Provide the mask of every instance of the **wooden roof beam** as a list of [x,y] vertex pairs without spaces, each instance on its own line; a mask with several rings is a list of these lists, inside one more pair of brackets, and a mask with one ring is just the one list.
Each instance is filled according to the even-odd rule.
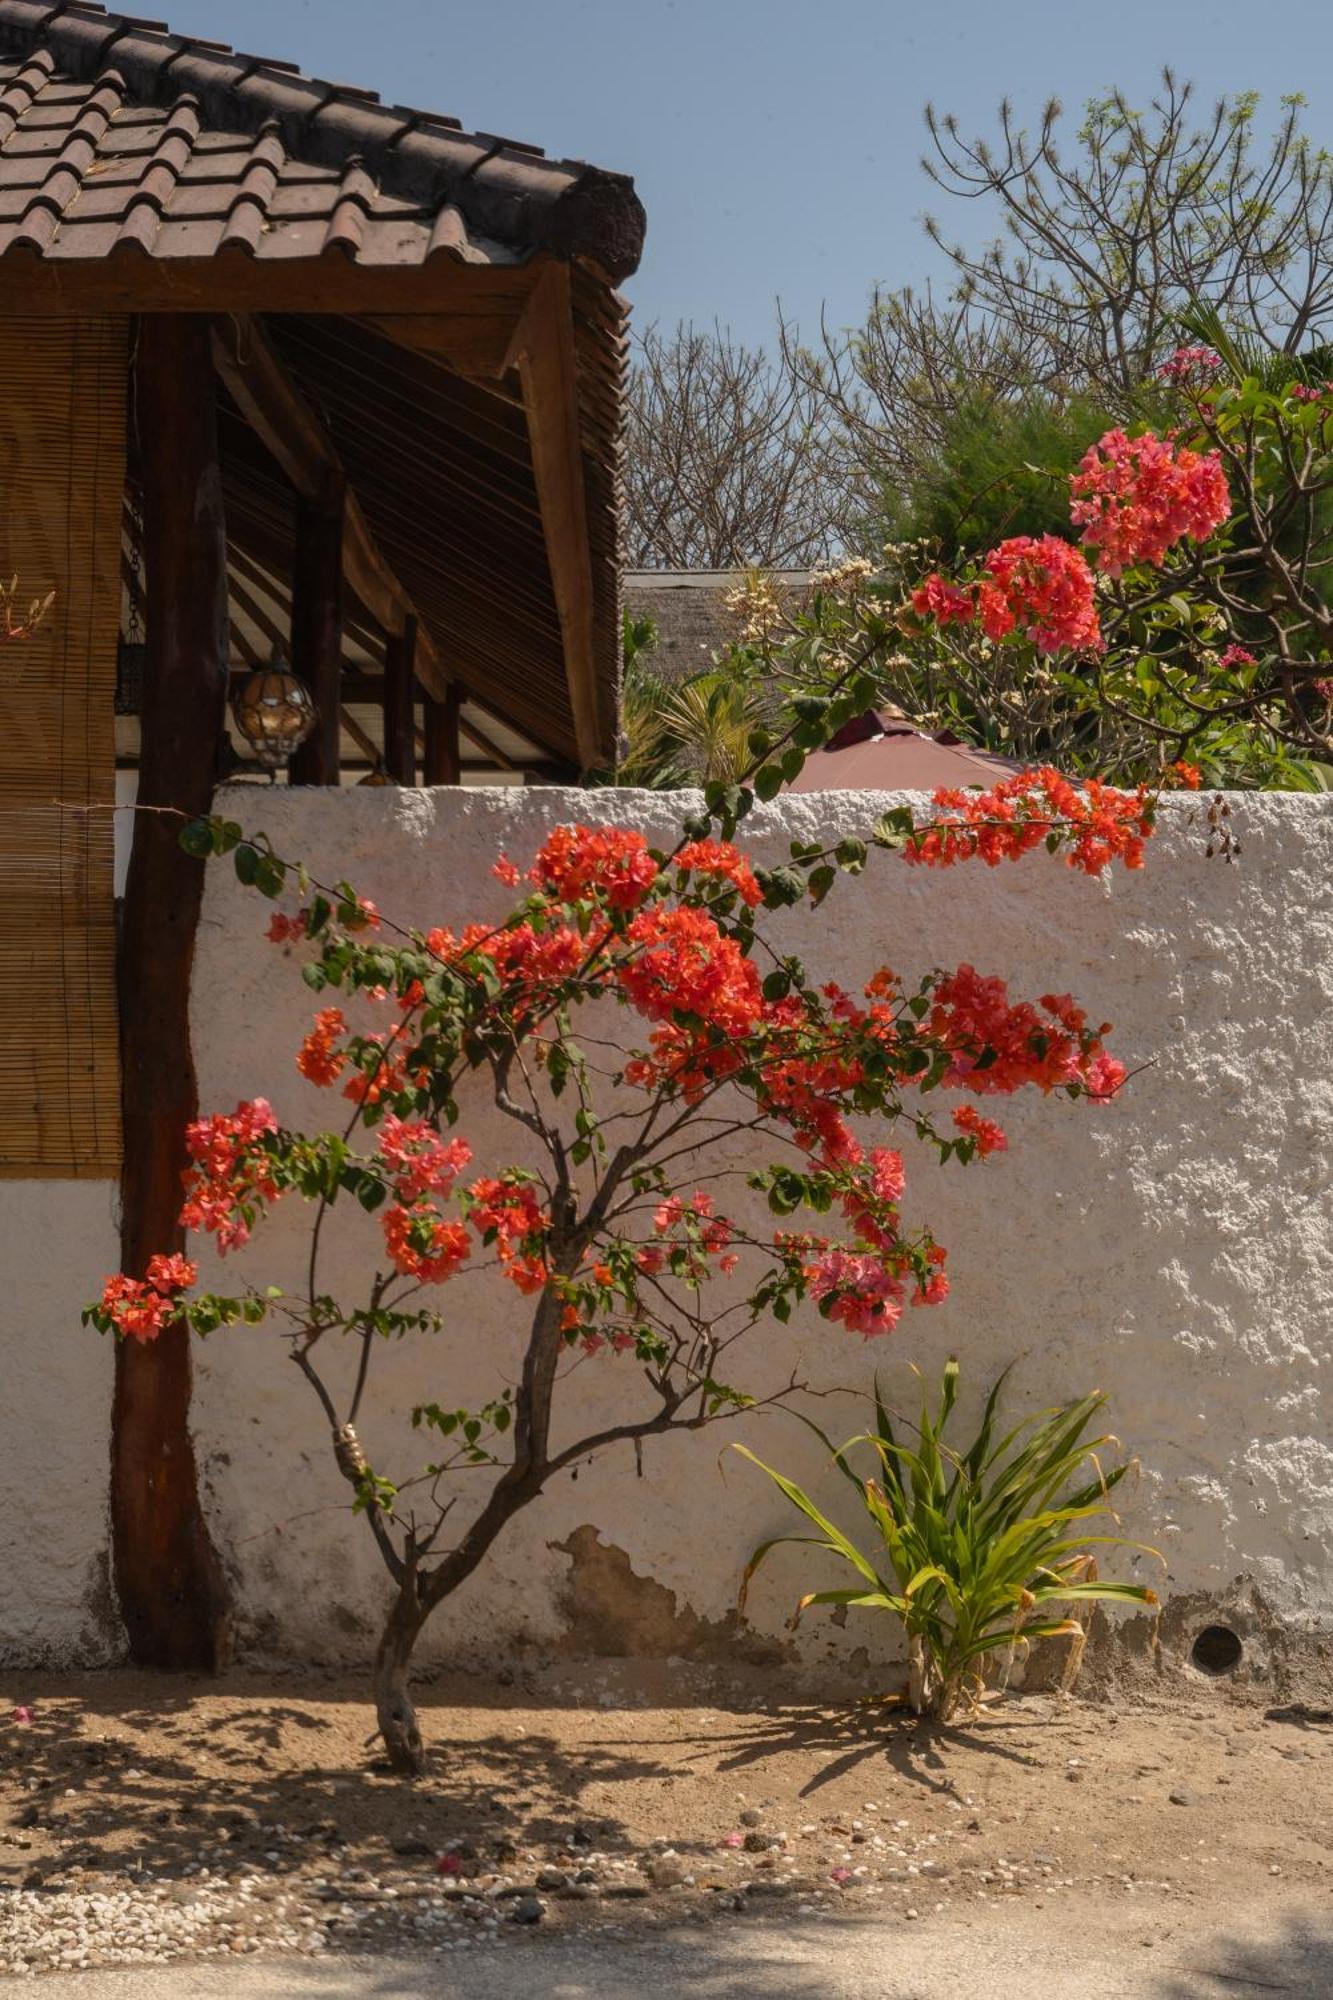
[[441,696],[450,679],[440,654],[410,595],[380,552],[353,490],[347,484],[337,449],[320,416],[294,382],[257,317],[236,313],[213,321],[212,344],[215,367],[237,405],[300,496],[315,508],[335,508],[344,493],[343,564],[346,585],[386,633],[401,636],[410,618],[418,620],[417,674],[434,695]]
[[586,770],[606,760],[614,719],[603,714],[594,643],[593,574],[581,447],[577,366],[568,269],[562,264],[548,263],[534,287],[505,362],[517,368],[523,390],[533,468],[563,642],[568,688],[580,761]]

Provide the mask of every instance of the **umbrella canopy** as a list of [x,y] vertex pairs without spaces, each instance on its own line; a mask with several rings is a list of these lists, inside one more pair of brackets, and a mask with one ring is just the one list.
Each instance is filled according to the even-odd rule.
[[932,737],[916,729],[903,717],[882,717],[872,710],[838,732],[824,749],[810,754],[797,778],[785,789],[798,793],[832,790],[863,791],[932,791],[944,787],[986,786],[1023,768],[1021,763],[969,746],[947,731]]

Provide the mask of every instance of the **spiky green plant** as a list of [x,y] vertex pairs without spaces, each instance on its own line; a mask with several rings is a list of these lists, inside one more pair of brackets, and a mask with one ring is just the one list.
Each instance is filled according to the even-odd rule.
[[[1100,1582],[1092,1548],[1114,1546],[1156,1553],[1117,1534],[1086,1534],[1081,1524],[1113,1514],[1108,1498],[1130,1467],[1124,1461],[1106,1468],[1098,1454],[1119,1442],[1107,1434],[1089,1438],[1086,1432],[1106,1401],[1101,1393],[1031,1415],[997,1438],[996,1412],[1007,1369],[989,1394],[979,1430],[965,1450],[957,1451],[943,1437],[958,1395],[959,1363],[948,1361],[936,1410],[925,1396],[915,1445],[900,1442],[876,1383],[874,1428],[836,1447],[820,1428],[804,1417],[856,1491],[878,1542],[872,1558],[831,1522],[802,1489],[740,1445],[734,1447],[766,1473],[819,1533],[770,1538],[755,1550],[744,1573],[741,1602],[757,1569],[773,1548],[791,1542],[826,1549],[854,1570],[859,1580],[852,1588],[815,1590],[800,1599],[796,1619],[811,1605],[854,1606],[885,1611],[902,1620],[909,1648],[909,1698],[915,1711],[945,1722],[964,1700],[974,1705],[984,1690],[986,1656],[1005,1654],[1035,1638],[1066,1635],[1072,1639],[1070,1679],[1081,1657],[1085,1628],[1063,1607],[1099,1599],[1155,1606],[1158,1597],[1147,1585]],[[847,1454],[867,1446],[877,1462],[877,1476],[862,1477]]]

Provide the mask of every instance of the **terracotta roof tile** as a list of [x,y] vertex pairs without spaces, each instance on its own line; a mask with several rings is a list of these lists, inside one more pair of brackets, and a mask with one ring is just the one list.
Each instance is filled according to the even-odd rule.
[[303,75],[289,64],[233,52],[225,44],[174,35],[162,24],[67,0],[0,0],[0,257],[13,249],[51,259],[102,258],[120,249],[161,258],[208,256],[233,247],[276,261],[337,254],[367,265],[416,266],[437,255],[466,261],[517,262],[538,251],[589,261],[616,283],[635,269],[642,245],[643,214],[630,180],[572,161],[553,161],[521,142],[464,132],[457,120],[379,103],[376,93]]

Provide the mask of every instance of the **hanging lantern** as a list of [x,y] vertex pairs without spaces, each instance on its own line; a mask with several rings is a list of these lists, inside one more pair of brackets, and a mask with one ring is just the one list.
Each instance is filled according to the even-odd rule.
[[270,664],[250,675],[233,701],[233,716],[238,730],[257,762],[272,772],[282,768],[311,733],[317,721],[317,708],[304,682],[286,667],[280,648],[275,646]]

